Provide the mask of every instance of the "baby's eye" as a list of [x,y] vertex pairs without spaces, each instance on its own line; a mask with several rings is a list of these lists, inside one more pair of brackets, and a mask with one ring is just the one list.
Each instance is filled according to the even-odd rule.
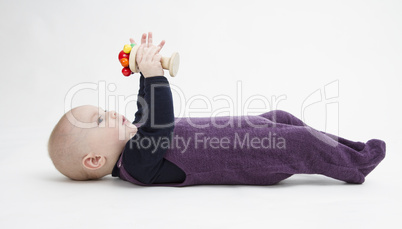
[[99,116],[98,121],[98,125],[103,121],[102,116]]

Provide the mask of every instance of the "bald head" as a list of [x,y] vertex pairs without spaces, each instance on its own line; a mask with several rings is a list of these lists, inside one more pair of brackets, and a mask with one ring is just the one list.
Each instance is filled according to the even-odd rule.
[[89,127],[91,124],[80,114],[83,112],[75,112],[84,108],[82,107],[77,107],[64,114],[57,124],[54,128],[50,136],[48,144],[48,151],[51,159],[57,170],[61,172],[64,175],[75,180],[86,180],[91,178],[90,174],[82,167],[82,159],[88,152],[88,146],[86,143],[86,128],[81,127]]
[[50,136],[48,146],[49,155],[55,166],[61,173],[70,178],[76,180],[84,180],[100,178],[111,173],[115,164],[119,157],[127,142],[137,131],[137,127],[129,121],[124,116],[112,111],[107,111],[94,106],[86,105],[75,108],[63,115],[53,130]]

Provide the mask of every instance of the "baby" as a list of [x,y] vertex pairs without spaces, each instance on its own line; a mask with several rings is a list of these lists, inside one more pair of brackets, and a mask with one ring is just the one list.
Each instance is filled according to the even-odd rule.
[[231,184],[270,185],[275,184],[295,174],[319,174],[350,183],[362,184],[366,176],[385,158],[385,143],[377,139],[371,139],[365,143],[352,141],[313,129],[294,116],[284,111],[276,110],[254,116],[249,116],[202,118],[174,118],[172,96],[169,84],[164,75],[159,52],[164,45],[164,41],[155,47],[152,42],[152,33],[142,34],[141,43],[137,53],[137,63],[141,72],[136,115],[132,123],[122,115],[112,111],[108,111],[92,106],[82,106],[72,109],[63,116],[52,131],[48,145],[49,154],[56,168],[64,175],[75,180],[98,179],[110,174],[135,184],[151,186],[184,186],[204,184]]

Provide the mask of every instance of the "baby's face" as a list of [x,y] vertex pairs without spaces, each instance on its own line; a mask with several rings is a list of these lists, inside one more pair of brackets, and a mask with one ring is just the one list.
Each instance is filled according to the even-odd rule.
[[81,127],[81,130],[85,135],[86,140],[90,147],[95,151],[105,151],[105,153],[113,152],[120,153],[129,139],[137,133],[137,127],[123,116],[113,111],[106,111],[97,107],[89,105],[74,108],[73,115],[73,123],[75,119],[76,127]]

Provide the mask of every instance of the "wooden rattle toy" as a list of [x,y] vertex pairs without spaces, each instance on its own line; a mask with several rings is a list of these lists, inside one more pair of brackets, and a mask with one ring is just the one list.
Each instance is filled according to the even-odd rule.
[[[139,46],[140,45],[131,44],[129,44],[124,45],[123,50],[119,53],[118,58],[120,62],[123,67],[122,72],[123,75],[127,77],[131,75],[131,74],[138,73],[139,71],[138,66],[136,62],[136,56]],[[175,52],[170,56],[172,57],[162,57],[161,60],[161,64],[163,69],[169,70],[169,74],[173,77],[177,75],[178,70],[180,61],[180,58],[179,53]]]

